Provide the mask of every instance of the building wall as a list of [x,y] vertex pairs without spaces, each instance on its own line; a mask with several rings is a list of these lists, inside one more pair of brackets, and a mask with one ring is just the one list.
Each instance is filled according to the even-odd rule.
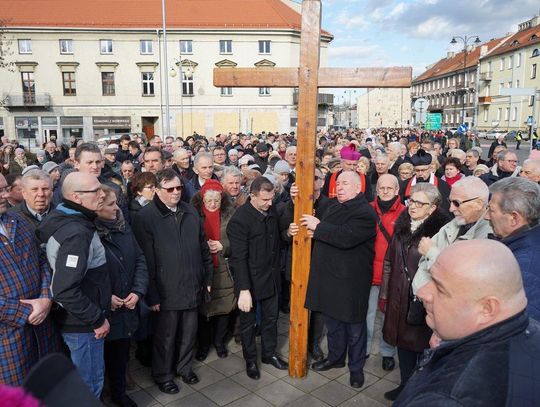
[[400,89],[384,88],[371,89],[367,92],[357,98],[357,118],[358,128],[398,127],[407,126],[407,122],[411,117],[411,109],[410,105],[411,95],[411,88]]
[[[279,67],[299,66],[299,33],[287,30],[245,30],[241,31],[211,30],[206,31],[188,30],[168,30],[167,35],[168,60],[163,57],[163,36],[152,30],[141,30],[11,29],[8,34],[14,41],[12,45],[13,54],[11,58],[17,65],[14,72],[3,71],[0,77],[0,95],[22,98],[21,71],[33,71],[37,99],[50,95],[50,104],[46,106],[9,106],[0,112],[5,134],[12,138],[21,137],[28,123],[24,118],[30,118],[30,134],[36,138],[30,140],[34,146],[40,144],[49,134],[46,130],[56,131],[59,137],[75,134],[89,140],[109,132],[122,131],[141,132],[146,124],[153,124],[155,134],[166,134],[165,105],[165,80],[169,88],[170,118],[170,133],[174,136],[186,136],[196,132],[210,136],[227,131],[255,132],[264,130],[286,132],[291,130],[291,118],[296,115],[292,89],[270,89],[270,95],[260,95],[257,88],[232,88],[232,95],[222,96],[220,88],[213,87],[213,70],[218,62],[229,59],[240,67],[255,67],[255,63],[267,59]],[[181,95],[181,77],[178,65],[179,59],[193,61],[193,95]],[[102,96],[101,72],[115,72],[115,96]],[[76,82],[76,96],[63,96],[62,71],[75,73]],[[152,72],[154,76],[154,96],[142,96],[142,72]],[[18,39],[32,39],[32,54],[19,54],[17,44]],[[95,126],[94,117],[122,118],[116,126]],[[71,39],[73,43],[73,54],[66,55],[60,54],[59,39]],[[114,52],[108,56],[100,53],[100,39],[112,39]],[[220,54],[219,40],[232,40],[232,54]],[[259,54],[258,40],[271,40],[271,54]],[[152,40],[152,55],[141,55],[140,40]],[[180,54],[180,40],[192,40],[193,53]],[[322,42],[321,65],[325,66],[327,42]],[[170,75],[173,68],[176,76]]]

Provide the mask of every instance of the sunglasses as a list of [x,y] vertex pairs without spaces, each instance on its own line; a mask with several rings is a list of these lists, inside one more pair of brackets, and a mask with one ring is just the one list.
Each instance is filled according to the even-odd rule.
[[168,193],[173,193],[174,191],[179,192],[181,192],[183,190],[183,186],[181,185],[179,186],[178,186],[167,188],[160,187],[160,189],[164,190]]
[[479,198],[480,197],[477,197],[469,199],[463,201],[447,199],[449,203],[454,205],[457,209],[458,208],[463,204],[469,202],[470,202]]

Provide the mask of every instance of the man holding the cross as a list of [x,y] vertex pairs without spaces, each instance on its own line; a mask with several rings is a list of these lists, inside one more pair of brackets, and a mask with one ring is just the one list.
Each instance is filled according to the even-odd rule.
[[344,366],[347,353],[350,373],[350,383],[352,387],[361,388],[364,382],[363,368],[366,358],[366,341],[367,337],[366,320],[373,270],[375,227],[375,214],[361,190],[361,183],[359,175],[352,171],[344,171],[338,178],[336,184],[337,201],[334,201],[319,219],[310,215],[302,215],[301,224],[307,228],[313,239],[312,259],[305,306],[312,311],[317,311],[323,313],[328,331],[328,358],[311,365],[314,370],[323,371]]

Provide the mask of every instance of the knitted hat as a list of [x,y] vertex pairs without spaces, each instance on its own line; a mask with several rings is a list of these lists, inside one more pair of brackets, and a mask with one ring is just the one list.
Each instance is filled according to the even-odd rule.
[[42,169],[49,174],[55,169],[59,167],[59,165],[52,161],[49,161],[44,164],[43,163]]
[[290,167],[287,161],[283,160],[279,160],[274,166],[274,172],[277,174],[286,173],[290,173]]
[[23,176],[30,171],[35,170],[39,170],[39,166],[35,165],[29,165],[22,170],[22,174]]
[[224,192],[223,187],[221,183],[217,180],[213,179],[210,179],[206,181],[205,182],[201,188],[201,197],[204,197],[205,193],[210,190],[215,191],[222,193]]

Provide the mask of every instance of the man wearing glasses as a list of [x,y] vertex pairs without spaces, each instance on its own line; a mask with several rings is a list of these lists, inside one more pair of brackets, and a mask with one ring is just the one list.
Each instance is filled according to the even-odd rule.
[[52,314],[62,334],[63,339],[70,351],[71,358],[79,373],[92,392],[99,398],[103,387],[104,373],[104,362],[103,358],[104,340],[110,328],[107,318],[111,308],[111,287],[104,248],[94,226],[95,212],[102,208],[105,195],[96,176],[81,172],[72,172],[66,176],[62,187],[63,201],[42,222],[37,231],[38,238],[47,245],[47,257],[53,272],[51,291],[54,300],[59,306]]
[[441,228],[439,232],[431,238],[423,237],[419,245],[419,251],[422,256],[419,263],[418,270],[413,281],[413,288],[415,292],[424,285],[431,281],[430,269],[442,250],[459,240],[487,239],[488,234],[492,232],[489,222],[483,218],[486,213],[489,199],[489,189],[483,181],[476,177],[470,176],[462,179],[453,185],[448,201],[450,205],[450,212],[454,215],[454,219]]
[[489,173],[483,174],[480,178],[489,186],[501,179],[509,177],[515,177],[519,176],[521,168],[518,165],[518,159],[516,154],[508,150],[503,150],[497,157],[497,162],[491,169]]
[[178,386],[173,380],[176,375],[181,377],[184,382],[191,385],[197,383],[199,379],[192,369],[193,351],[197,330],[197,308],[209,290],[212,279],[213,265],[207,240],[198,213],[192,206],[181,201],[183,185],[178,174],[172,168],[156,172],[157,188],[153,200],[139,211],[133,221],[133,230],[146,258],[149,275],[149,285],[146,300],[151,309],[155,314],[155,321],[152,357],[152,375],[161,392],[172,394],[180,392]]

